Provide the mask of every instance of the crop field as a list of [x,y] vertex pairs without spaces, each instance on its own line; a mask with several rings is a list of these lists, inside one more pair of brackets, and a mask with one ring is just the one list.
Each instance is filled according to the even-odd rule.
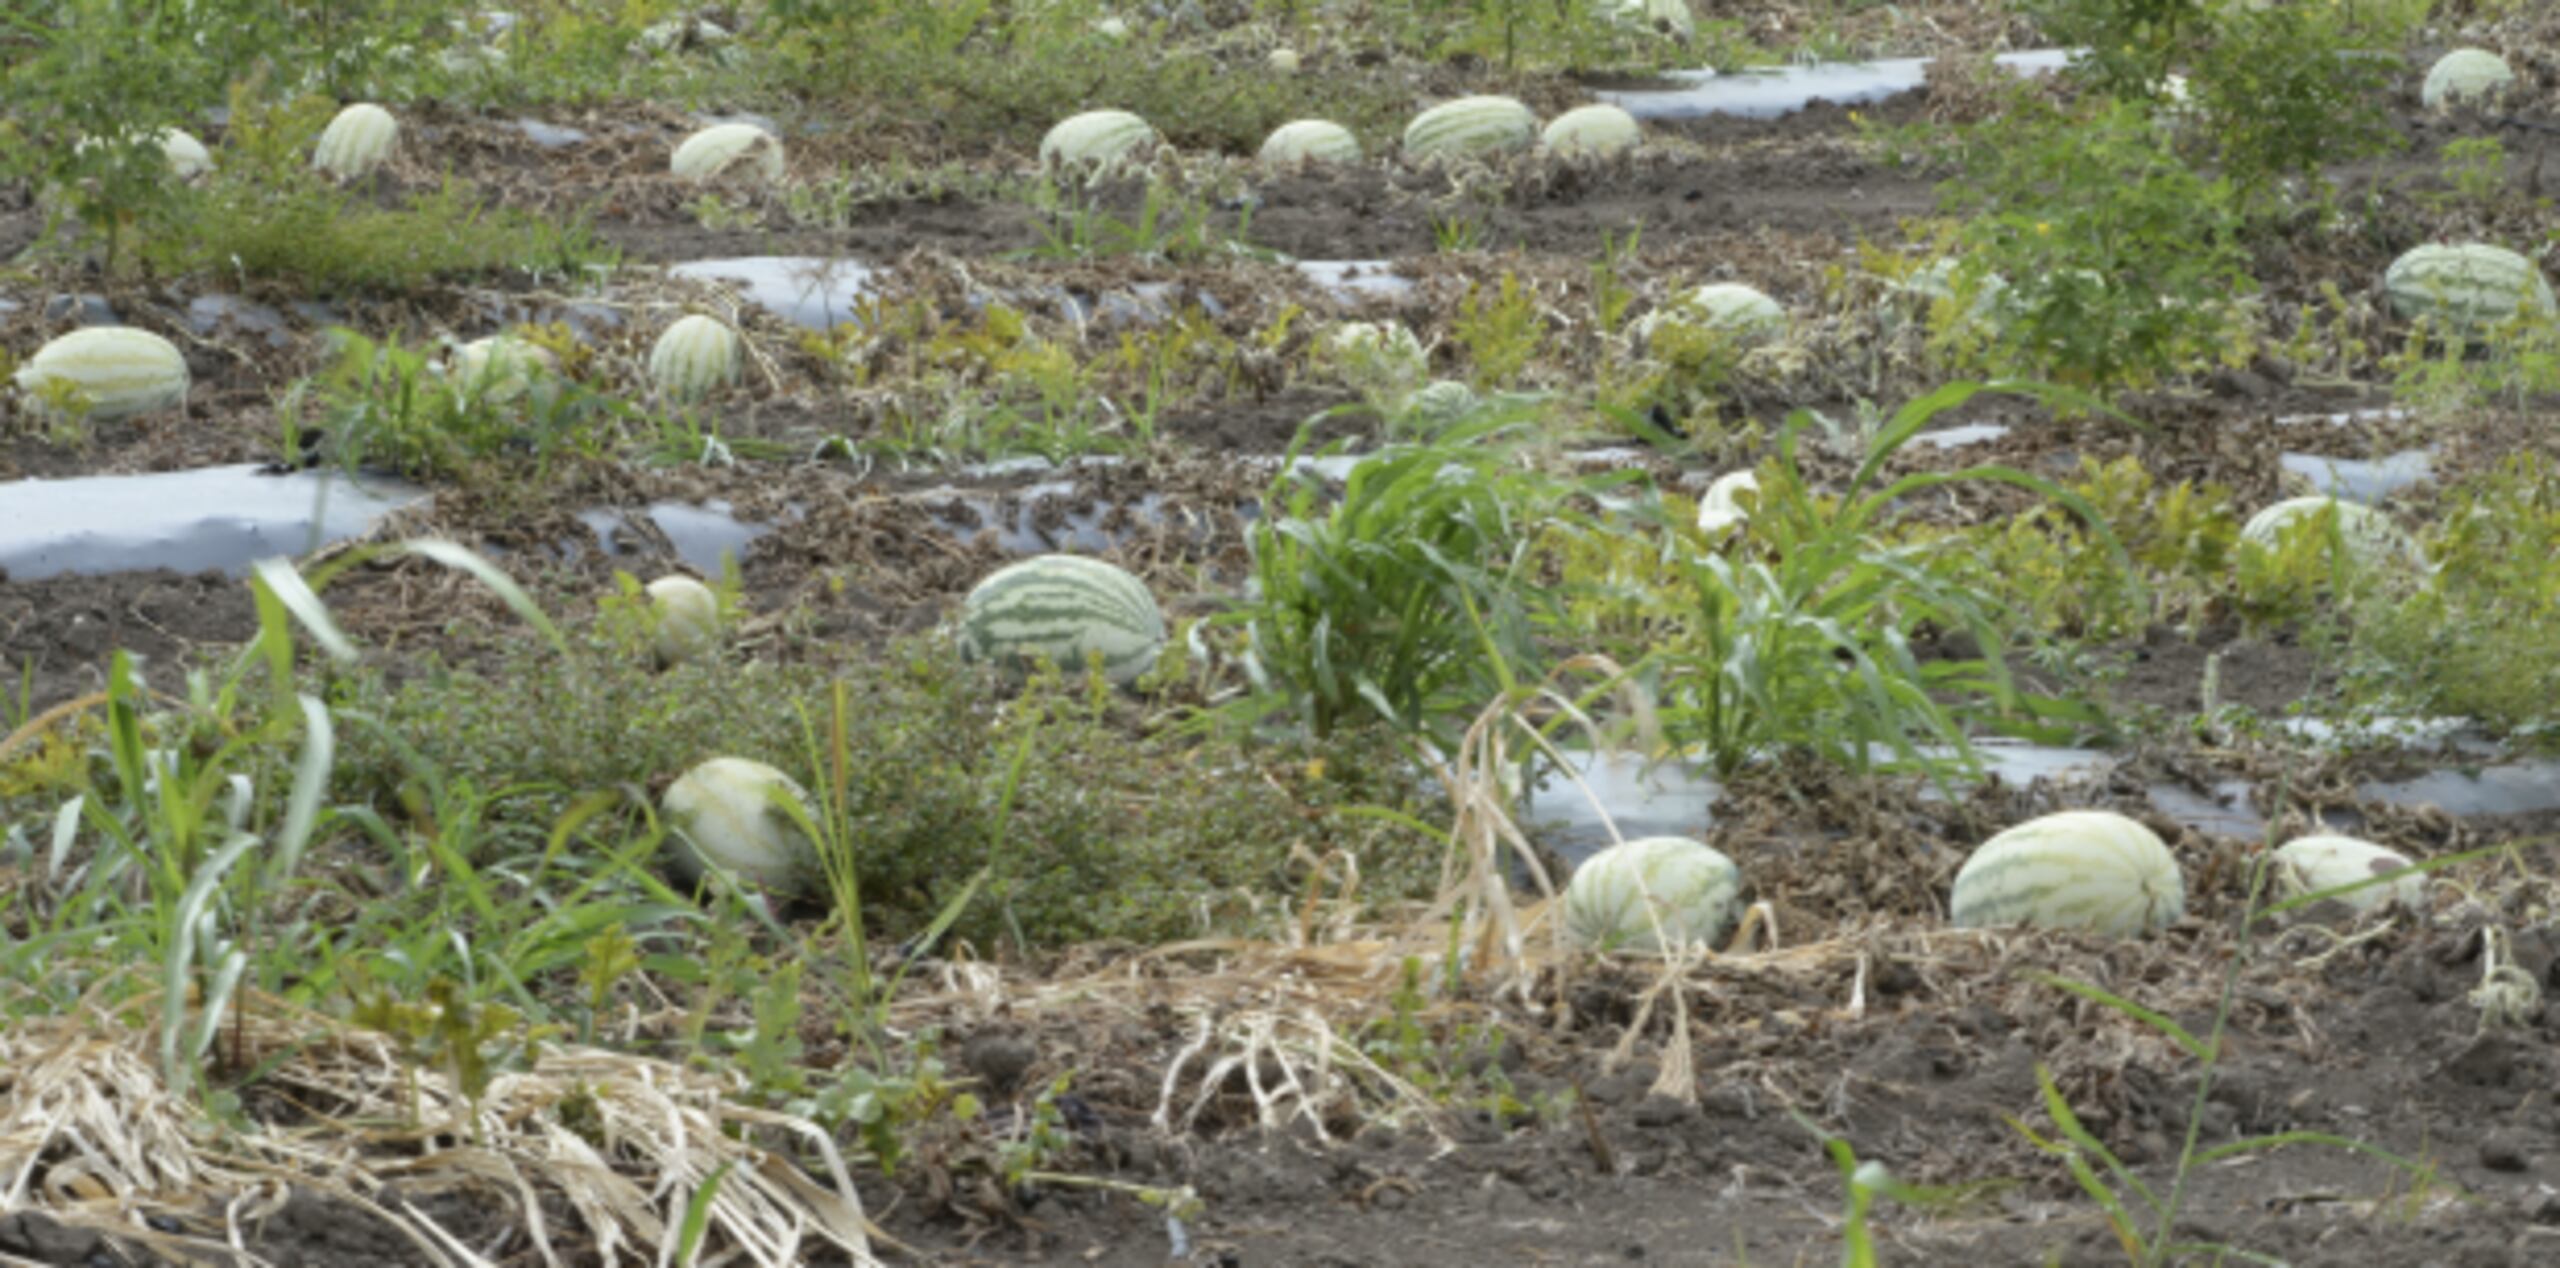
[[2560,1257],[2560,510],[2560,7],[2528,0],[1208,0],[14,0],[0,16],[0,1264],[544,1265],[2540,1265]]

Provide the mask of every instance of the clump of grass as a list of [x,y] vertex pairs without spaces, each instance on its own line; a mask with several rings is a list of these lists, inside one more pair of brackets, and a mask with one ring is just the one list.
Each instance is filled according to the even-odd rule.
[[1347,850],[1359,856],[1368,895],[1417,894],[1428,883],[1429,851],[1339,809],[1353,803],[1399,804],[1413,793],[1369,739],[1345,737],[1328,767],[1368,781],[1351,787],[1304,774],[1313,752],[1295,754],[1137,732],[1084,680],[1040,679],[1008,699],[983,669],[964,665],[938,640],[903,642],[843,671],[850,761],[838,790],[834,771],[814,772],[799,717],[830,718],[829,686],[818,669],[708,658],[656,674],[638,651],[597,630],[581,637],[567,658],[532,650],[506,653],[480,673],[441,667],[396,688],[376,679],[358,689],[355,708],[377,721],[350,745],[348,766],[388,794],[430,769],[446,784],[541,791],[514,814],[538,824],[590,789],[644,788],[714,754],[750,755],[829,786],[872,932],[902,937],[926,928],[984,868],[983,891],[951,928],[958,937],[1047,945],[1099,938],[1157,940],[1254,927],[1262,917],[1253,895],[1289,892],[1292,852]]
[[2350,695],[2422,714],[2471,717],[2499,731],[2550,743],[2560,698],[2560,646],[2551,635],[2560,618],[2560,474],[2545,457],[2523,453],[2455,489],[2427,546],[2432,567],[2417,584],[2375,588],[2354,607],[2348,659]]
[[597,241],[586,223],[553,221],[521,212],[486,207],[466,184],[452,179],[388,208],[306,178],[279,182],[247,173],[217,177],[179,210],[178,222],[151,240],[146,254],[166,271],[206,271],[271,279],[318,291],[402,292],[509,271],[575,274],[590,265],[610,265],[615,253]]

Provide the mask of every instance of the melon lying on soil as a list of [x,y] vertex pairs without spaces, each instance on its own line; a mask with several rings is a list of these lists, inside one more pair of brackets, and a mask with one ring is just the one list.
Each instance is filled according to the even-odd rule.
[[2266,550],[2277,549],[2289,534],[2309,530],[2303,527],[2330,516],[2350,559],[2359,567],[2374,567],[2396,559],[2415,558],[2416,546],[2387,514],[2370,505],[2319,495],[2284,500],[2262,509],[2244,524],[2239,537],[2242,543]]
[[1958,872],[1951,899],[1951,920],[1957,927],[2025,926],[2131,936],[2154,931],[2176,921],[2184,912],[2183,880],[2173,855],[2150,829],[2122,815],[2103,811],[2070,811],[2040,817],[1997,834],[1973,852]]
[[2332,834],[2318,834],[2298,838],[2277,849],[2275,856],[2278,883],[2287,896],[2309,893],[2397,874],[2393,880],[2336,896],[2337,900],[2360,912],[2395,903],[2412,910],[2424,910],[2430,878],[2401,853],[2361,839]]
[[1110,167],[1152,148],[1158,139],[1155,130],[1143,118],[1123,110],[1095,110],[1074,115],[1053,126],[1044,136],[1037,153],[1044,166]]
[[324,128],[313,153],[313,167],[341,180],[352,180],[370,173],[388,159],[397,141],[398,125],[392,114],[380,106],[364,102],[346,107]]
[[788,168],[782,141],[758,126],[743,122],[717,124],[694,133],[678,146],[670,158],[670,171],[679,179],[696,183],[705,182],[734,173],[750,172],[766,182],[780,182]]
[[2482,243],[2422,245],[2403,254],[2388,267],[2383,284],[2394,313],[2411,320],[2427,319],[2448,333],[2469,336],[2506,322],[2527,311],[2548,317],[2560,310],[2548,280],[2531,260],[2513,250]]
[[706,315],[692,313],[671,324],[654,343],[647,365],[651,381],[660,391],[678,398],[694,398],[733,381],[739,369],[739,339],[727,324]]
[[1648,344],[1656,331],[1675,324],[1721,332],[1745,341],[1760,339],[1785,328],[1786,311],[1765,293],[1742,283],[1715,283],[1700,286],[1675,300],[1647,314],[1634,325],[1633,332],[1639,342]]
[[1538,124],[1535,114],[1519,100],[1501,96],[1481,95],[1457,99],[1428,109],[1412,120],[1403,136],[1404,153],[1415,159],[1455,157],[1526,149],[1537,137]]
[[1259,162],[1274,165],[1308,162],[1357,162],[1363,157],[1356,137],[1342,125],[1328,121],[1310,119],[1283,124],[1268,136],[1258,152]]
[[815,813],[803,788],[776,768],[749,759],[722,757],[702,762],[677,779],[665,792],[662,803],[670,826],[669,849],[677,874],[690,884],[700,881],[712,864],[750,884],[784,894],[807,894],[817,891],[823,876],[816,848],[777,799],[796,801],[804,812]]
[[2514,71],[2497,53],[2471,47],[2447,53],[2431,67],[2423,83],[2421,97],[2423,106],[2430,110],[2440,110],[2462,105],[2486,104],[2500,95],[2515,80]]
[[958,642],[964,659],[991,662],[1009,676],[1020,677],[1045,658],[1071,674],[1081,674],[1089,656],[1099,657],[1105,678],[1116,684],[1130,683],[1154,663],[1167,638],[1161,610],[1143,583],[1126,571],[1099,559],[1054,553],[1011,564],[981,581],[964,600]]
[[455,350],[448,372],[457,392],[492,405],[512,402],[545,385],[557,369],[557,359],[547,348],[513,335],[498,335],[475,340]]
[[13,376],[38,411],[50,411],[52,401],[68,395],[66,403],[92,421],[114,421],[184,404],[190,380],[188,367],[178,348],[157,334],[133,327],[105,326],[71,331],[46,343]]
[[1682,40],[1693,38],[1695,34],[1695,16],[1690,6],[1690,0],[1618,0],[1610,14],[1622,26],[1638,28]]
[[672,574],[649,583],[645,589],[652,616],[653,649],[660,664],[669,665],[697,657],[715,645],[719,637],[720,615],[717,596],[707,585],[691,577]]
[[1756,507],[1760,487],[1753,471],[1745,470],[1725,474],[1713,481],[1700,499],[1697,522],[1701,532],[1717,534],[1746,522],[1751,509]]
[[1548,124],[1541,135],[1541,145],[1549,153],[1561,156],[1608,156],[1631,151],[1641,144],[1642,132],[1637,120],[1623,108],[1613,105],[1602,104],[1579,107],[1559,116]]
[[1681,837],[1652,837],[1623,842],[1596,853],[1575,869],[1564,895],[1564,932],[1572,945],[1601,952],[1658,955],[1664,952],[1666,939],[1672,946],[1716,943],[1733,921],[1739,898],[1740,874],[1724,854],[1698,841]]

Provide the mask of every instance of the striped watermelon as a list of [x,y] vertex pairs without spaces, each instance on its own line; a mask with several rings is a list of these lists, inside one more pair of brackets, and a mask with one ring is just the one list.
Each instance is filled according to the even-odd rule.
[[654,343],[648,362],[650,378],[662,393],[679,398],[693,398],[735,380],[739,364],[739,339],[732,329],[713,317],[693,313],[671,324]]
[[2153,832],[2123,815],[2101,811],[2071,811],[2041,817],[1995,835],[1970,855],[1955,878],[1950,917],[1957,927],[2025,925],[2042,928],[2084,930],[2114,936],[2129,936],[2157,930],[2177,920],[2184,912],[2183,881],[2174,857]]
[[1666,938],[1674,945],[1703,943],[1712,946],[1732,922],[1739,897],[1740,876],[1731,859],[1703,843],[1683,837],[1652,837],[1618,843],[1592,856],[1575,869],[1564,895],[1564,933],[1572,945],[1600,952],[1662,955]]
[[1144,157],[1139,152],[1152,146],[1159,140],[1155,131],[1142,117],[1122,110],[1096,110],[1073,115],[1049,129],[1040,144],[1038,154],[1043,167],[1078,166],[1110,167],[1135,157]]
[[2513,70],[2503,58],[2492,52],[2475,48],[2466,48],[2447,53],[2432,66],[2423,83],[2421,95],[2423,106],[2429,110],[2439,110],[2465,104],[2484,104],[2502,93],[2515,78]]
[[1270,134],[1259,150],[1258,160],[1268,166],[1308,162],[1358,162],[1363,157],[1357,139],[1346,127],[1326,120],[1300,120],[1282,125]]
[[1079,672],[1089,654],[1099,657],[1107,680],[1125,685],[1153,665],[1166,640],[1165,621],[1152,595],[1136,577],[1114,565],[1084,556],[1055,553],[1013,563],[982,580],[964,600],[958,641],[964,660],[993,662],[1007,676],[1019,677],[1044,657],[1072,673]]
[[398,138],[398,123],[386,109],[372,103],[358,103],[341,110],[324,129],[314,150],[313,167],[340,180],[352,180],[367,175],[389,158]]
[[2416,869],[2405,855],[2367,841],[2339,835],[2321,834],[2298,838],[2277,849],[2275,858],[2279,883],[2287,894],[2296,895],[2369,880],[2377,876],[2404,872],[2391,881],[2341,895],[2337,900],[2360,912],[2395,903],[2414,911],[2425,909],[2430,878]]
[[496,335],[473,341],[456,349],[447,371],[457,391],[492,404],[510,402],[547,388],[559,362],[548,349],[514,335]]
[[821,887],[823,873],[817,849],[776,799],[788,798],[813,815],[815,811],[802,787],[776,768],[748,759],[724,757],[707,760],[686,772],[668,788],[661,801],[670,826],[669,853],[677,874],[689,884],[700,882],[712,863],[750,884],[786,894],[809,894]]
[[645,589],[653,621],[653,649],[660,664],[669,665],[694,658],[711,648],[719,637],[720,617],[718,598],[710,588],[694,578],[672,574],[649,583]]
[[40,411],[48,393],[68,389],[85,405],[84,418],[97,421],[113,421],[183,404],[190,382],[187,364],[177,348],[161,336],[133,327],[107,326],[71,331],[48,342],[15,373],[15,383],[34,398]]
[[2406,560],[2416,557],[2416,546],[2384,512],[2365,504],[2316,495],[2283,500],[2259,511],[2243,525],[2239,540],[2262,550],[2275,550],[2289,534],[2326,512],[2333,514],[2349,558],[2360,567],[2374,567],[2396,558]]
[[1538,124],[1535,114],[1514,98],[1487,95],[1464,97],[1428,109],[1412,120],[1403,135],[1405,154],[1416,159],[1462,156],[1525,149],[1536,139]]
[[675,177],[693,183],[707,182],[732,172],[749,170],[766,182],[780,182],[788,169],[782,141],[760,127],[744,122],[731,122],[704,128],[687,137],[672,154],[669,167]]
[[1541,136],[1541,145],[1548,153],[1560,156],[1610,156],[1633,150],[1641,143],[1642,135],[1637,121],[1629,112],[1615,105],[1600,104],[1580,107],[1569,111],[1547,124]]
[[2513,319],[2524,310],[2548,317],[2560,310],[2551,287],[2539,268],[2521,254],[2491,244],[2425,244],[2403,254],[2387,269],[2384,284],[2391,306],[2400,316],[2412,320],[2426,319],[2450,333],[2469,337]]

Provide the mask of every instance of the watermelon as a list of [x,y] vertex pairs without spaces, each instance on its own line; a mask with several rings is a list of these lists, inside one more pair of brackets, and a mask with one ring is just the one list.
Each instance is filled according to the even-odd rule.
[[1695,36],[1695,17],[1688,0],[1618,0],[1610,16],[1622,27],[1643,30],[1684,41]]
[[[1900,295],[1921,309],[1958,301],[1961,263],[1954,257],[1943,256],[1902,279],[1895,288]],[[1984,275],[1976,285],[1975,294],[1959,320],[1964,325],[1983,323],[1991,319],[2003,303],[2008,289],[2007,280],[1995,273]]]
[[1166,640],[1166,624],[1152,595],[1136,577],[1114,565],[1084,556],[1054,553],[1013,563],[982,580],[964,600],[958,644],[965,660],[993,662],[1007,676],[1019,678],[1043,658],[1074,674],[1081,671],[1089,654],[1099,657],[1107,680],[1126,685],[1154,664]]
[[549,378],[557,369],[557,359],[548,349],[512,335],[497,335],[473,341],[456,350],[447,371],[458,392],[492,404],[511,402],[548,385]]
[[1056,124],[1044,136],[1037,151],[1043,167],[1090,167],[1109,168],[1136,157],[1159,141],[1155,130],[1141,117],[1122,110],[1099,110],[1076,114]]
[[1343,323],[1333,328],[1321,346],[1323,359],[1337,371],[1348,385],[1374,399],[1397,400],[1421,382],[1429,372],[1429,353],[1412,331],[1394,320]]
[[2453,335],[2469,338],[2527,312],[2547,317],[2560,310],[2550,284],[2535,264],[2521,254],[2491,244],[2425,244],[2400,255],[2386,271],[2384,286],[2393,311],[2410,320],[2424,319]]
[[705,761],[675,780],[661,799],[671,830],[668,840],[675,871],[687,884],[699,883],[713,865],[756,887],[791,895],[815,893],[824,877],[816,846],[776,799],[787,798],[814,815],[806,791],[782,772],[761,762],[724,756]]
[[2459,105],[2488,103],[2502,93],[2515,79],[2513,70],[2505,60],[2495,53],[2475,48],[2466,48],[2447,53],[2431,67],[2423,83],[2421,94],[2422,104],[2427,110],[2445,110]]
[[1310,162],[1358,162],[1362,157],[1360,146],[1351,132],[1341,125],[1326,120],[1301,120],[1282,125],[1271,133],[1259,150],[1258,160],[1264,164],[1277,165]]
[[81,403],[82,417],[97,421],[114,421],[184,404],[190,380],[188,367],[178,348],[160,336],[134,327],[104,326],[71,331],[46,343],[14,374],[16,384],[33,398],[39,411],[47,410],[46,397],[67,390]]
[[1787,321],[1785,310],[1767,295],[1745,284],[1715,283],[1700,286],[1680,298],[1647,314],[1631,328],[1639,341],[1649,343],[1654,333],[1668,324],[1686,325],[1725,333],[1749,343],[1781,330]]
[[653,649],[660,664],[668,665],[694,658],[711,648],[719,636],[720,615],[717,597],[709,587],[689,576],[671,575],[650,582],[645,589],[652,616]]
[[1537,136],[1536,115],[1516,99],[1500,96],[1470,96],[1447,102],[1424,111],[1410,122],[1403,136],[1404,153],[1415,159],[1446,158],[1527,149]]
[[1433,381],[1416,390],[1406,398],[1400,411],[1404,421],[1430,427],[1443,427],[1466,416],[1477,404],[1477,396],[1465,382],[1442,379]]
[[681,318],[662,332],[652,348],[648,364],[650,378],[660,391],[675,398],[696,397],[735,380],[739,365],[739,340],[733,329],[718,320],[698,313]]
[[1650,837],[1619,843],[1592,856],[1575,869],[1564,895],[1564,932],[1571,945],[1600,952],[1657,955],[1664,953],[1666,939],[1675,947],[1686,944],[1715,945],[1733,921],[1739,898],[1740,874],[1728,857],[1703,843],[1683,837]]
[[743,122],[730,122],[704,128],[687,137],[672,154],[669,167],[675,177],[693,183],[707,182],[732,172],[751,172],[765,182],[780,182],[788,168],[781,140],[756,125]]
[[[172,173],[183,182],[191,182],[212,170],[213,162],[211,154],[201,141],[186,131],[175,128],[163,128],[153,135],[153,140]],[[75,146],[75,152],[86,152],[99,143],[93,138],[82,138]]]
[[[1712,482],[1700,500],[1697,523],[1701,531],[1711,535],[1722,533],[1747,521],[1750,509],[1756,507],[1760,489],[1754,471],[1745,470],[1726,474]],[[1742,500],[1746,495],[1752,500],[1748,504]]]
[[345,108],[325,127],[314,150],[313,167],[340,180],[352,180],[367,175],[389,158],[398,138],[398,123],[386,109],[372,103],[358,103]]
[[2395,903],[2416,912],[2425,908],[2430,880],[2402,854],[2367,841],[2335,834],[2318,834],[2298,838],[2277,849],[2274,859],[2279,886],[2291,896],[2369,880],[2379,875],[2405,873],[2388,882],[2341,895],[2337,900],[2360,912]]
[[1641,130],[1634,116],[1619,106],[1602,104],[1584,106],[1569,111],[1547,124],[1541,136],[1541,145],[1548,153],[1559,156],[1605,157],[1632,151],[1642,142]]
[[2024,926],[2088,931],[2113,936],[2130,936],[2158,930],[2183,916],[2183,880],[2174,858],[2156,835],[2128,817],[2105,811],[2070,811],[2040,817],[1997,834],[1969,855],[1956,876],[1951,901],[1951,922],[1960,927]]
[[2359,567],[2373,567],[2395,559],[2407,560],[2416,557],[2415,545],[2383,511],[2365,504],[2316,495],[2283,500],[2259,511],[2242,526],[2240,542],[2264,550],[2275,550],[2290,533],[2306,530],[2296,526],[2307,524],[2325,512],[2333,515],[2350,559]]
[[157,133],[157,141],[174,174],[182,181],[192,181],[212,170],[213,161],[209,151],[198,138],[180,129],[168,128]]

